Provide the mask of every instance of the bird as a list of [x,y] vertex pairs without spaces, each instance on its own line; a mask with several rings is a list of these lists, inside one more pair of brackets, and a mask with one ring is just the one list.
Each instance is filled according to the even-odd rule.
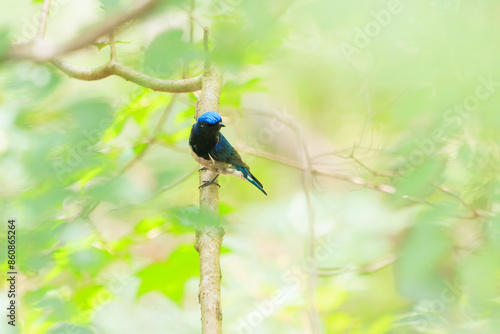
[[239,154],[232,146],[219,130],[225,126],[222,122],[221,116],[215,111],[208,111],[198,117],[197,122],[192,126],[189,139],[189,143],[191,154],[196,161],[204,167],[201,170],[207,169],[218,174],[210,181],[205,181],[200,188],[214,183],[217,178],[220,174],[227,175],[232,175],[248,181],[259,189],[262,193],[267,194],[263,187],[262,183],[251,173],[248,165],[243,162]]

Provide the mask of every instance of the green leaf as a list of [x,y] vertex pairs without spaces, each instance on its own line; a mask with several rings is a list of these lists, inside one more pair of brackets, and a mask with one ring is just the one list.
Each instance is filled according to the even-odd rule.
[[149,145],[146,143],[143,144],[135,145],[133,149],[137,156],[138,155]]
[[399,259],[396,263],[396,275],[401,293],[406,297],[419,299],[422,298],[434,298],[439,297],[446,278],[443,276],[442,269],[446,264],[446,260],[451,256],[452,244],[450,239],[444,227],[436,223],[441,222],[447,216],[438,211],[428,211],[420,215],[416,225],[410,232],[402,248],[399,253]]
[[188,61],[197,59],[201,60],[202,59],[200,50],[194,48],[189,44],[183,41],[183,32],[180,30],[172,30],[161,34],[154,39],[148,47],[145,53],[145,60],[144,65],[147,73],[159,77],[163,77],[170,76],[177,71],[182,68],[182,63]]
[[421,166],[415,168],[415,170],[402,177],[399,183],[396,187],[397,193],[401,196],[410,196],[416,198],[424,198],[432,193],[436,190],[432,183],[437,183],[442,176],[445,166],[441,161],[431,159]]
[[112,255],[107,252],[93,247],[88,249],[76,252],[69,254],[69,263],[75,272],[79,274],[83,273],[87,273],[91,276],[95,276],[99,271],[109,264],[112,259]]
[[103,291],[103,286],[99,285],[93,285],[84,288],[76,292],[74,298],[75,301],[81,310],[87,310],[91,309],[96,306],[94,305],[95,299],[99,292]]
[[51,327],[47,333],[48,334],[67,334],[71,333],[80,334],[94,334],[95,332],[88,328],[79,326],[69,323],[59,323]]
[[157,227],[160,226],[165,223],[166,219],[160,216],[155,216],[153,217],[145,218],[136,225],[135,229],[137,233],[146,233],[152,229]]
[[61,290],[56,290],[53,295],[47,294],[40,302],[37,306],[43,308],[45,312],[49,315],[48,319],[55,321],[65,321],[71,318],[77,311],[76,303],[72,300],[68,300],[68,296],[67,298]]
[[218,218],[208,213],[200,211],[199,207],[178,207],[171,210],[172,218],[179,224],[184,226],[188,226],[192,227],[196,225],[199,226],[215,226],[219,223]]
[[229,203],[221,202],[220,201],[219,208],[219,212],[220,216],[228,215],[229,214],[234,211],[234,209]]
[[101,99],[97,99],[93,100],[86,100],[77,102],[69,108],[69,112],[73,115],[76,127],[78,128],[80,133],[89,141],[94,144],[100,140],[104,132],[112,122],[113,120],[112,110],[109,104]]
[[49,267],[49,263],[52,262],[53,254],[47,252],[60,240],[59,236],[63,229],[62,221],[45,221],[37,223],[37,226],[20,234],[19,239],[24,243],[30,246],[25,248],[20,256],[23,261],[19,261],[19,266],[22,271],[30,273]]
[[54,290],[57,288],[53,286],[45,286],[33,291],[29,291],[24,295],[23,302],[24,302],[28,305],[35,307],[43,298],[49,291]]
[[99,180],[100,182],[89,186],[86,193],[91,196],[96,200],[100,201],[104,201],[117,204],[124,204],[136,202],[144,200],[150,196],[149,192],[142,188],[135,182],[122,174],[121,176],[107,180]]
[[138,275],[142,280],[138,293],[139,295],[156,290],[160,291],[173,300],[177,302],[181,301],[184,291],[185,282],[190,278],[199,275],[199,265],[197,251],[190,245],[180,245],[170,256],[166,262],[154,264],[139,272]]
[[465,292],[466,291],[471,303],[479,307],[486,306],[490,303],[493,296],[498,296],[499,292],[498,278],[500,277],[500,266],[498,262],[498,258],[500,253],[498,247],[497,248],[486,246],[476,252],[469,257],[461,269],[461,275],[463,280]]
[[106,131],[103,138],[103,142],[107,143],[116,138],[120,134],[129,118],[135,112],[139,109],[143,108],[145,104],[149,104],[148,99],[154,92],[148,89],[139,89],[139,93],[128,103],[121,109],[117,112],[113,123],[109,127]]
[[260,91],[264,91],[264,87],[260,86],[261,78],[255,78],[245,82],[241,82],[229,81],[225,83],[223,89],[221,93],[221,103],[225,106],[232,106],[241,107],[241,102],[242,96],[251,92]]

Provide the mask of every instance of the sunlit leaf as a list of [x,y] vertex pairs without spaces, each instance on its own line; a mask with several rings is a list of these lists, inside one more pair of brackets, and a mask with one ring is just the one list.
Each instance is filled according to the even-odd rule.
[[187,279],[200,274],[197,266],[198,260],[197,254],[192,246],[182,245],[171,254],[166,262],[154,264],[139,272],[138,275],[142,280],[138,293],[141,295],[150,291],[156,290],[160,291],[173,300],[179,303],[184,293],[184,285]]

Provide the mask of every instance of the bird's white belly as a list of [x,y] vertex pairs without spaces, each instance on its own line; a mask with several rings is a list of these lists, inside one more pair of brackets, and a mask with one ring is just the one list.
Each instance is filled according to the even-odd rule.
[[216,161],[212,159],[208,160],[198,156],[191,150],[191,154],[195,160],[201,165],[214,172],[219,174],[232,175],[244,179],[243,173],[235,169],[232,165],[225,163]]

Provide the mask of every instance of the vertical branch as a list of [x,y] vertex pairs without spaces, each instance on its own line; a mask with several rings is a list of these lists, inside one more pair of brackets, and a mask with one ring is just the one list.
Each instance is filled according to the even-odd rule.
[[211,68],[210,57],[210,53],[208,43],[209,31],[208,27],[204,27],[204,57],[205,62],[204,66],[205,70],[209,69]]
[[110,56],[110,60],[111,62],[115,62],[117,61],[116,48],[114,33],[115,32],[110,32],[109,35]]
[[48,17],[51,3],[51,0],[45,0],[43,1],[42,10],[40,16],[38,29],[36,37],[35,36],[36,40],[40,41],[44,39],[46,30],[47,22]]
[[[224,231],[217,223],[215,224],[199,224],[196,228],[196,241],[195,248],[199,252],[200,260],[200,281],[199,300],[201,307],[202,334],[217,334],[222,333],[222,313],[220,291],[220,281],[221,277],[220,260],[220,253]],[[200,97],[197,105],[195,118],[208,111],[218,111],[222,81],[222,77],[214,68],[209,65],[205,64],[205,70],[202,76],[202,88]],[[215,183],[208,186],[200,188],[200,209],[204,215],[201,217],[208,217],[205,215],[212,215],[218,218],[219,212],[219,198],[218,187]],[[205,181],[209,181],[217,175],[209,170],[204,170],[200,172],[200,185]],[[208,52],[208,28],[205,28],[205,36],[204,41],[206,56]]]

